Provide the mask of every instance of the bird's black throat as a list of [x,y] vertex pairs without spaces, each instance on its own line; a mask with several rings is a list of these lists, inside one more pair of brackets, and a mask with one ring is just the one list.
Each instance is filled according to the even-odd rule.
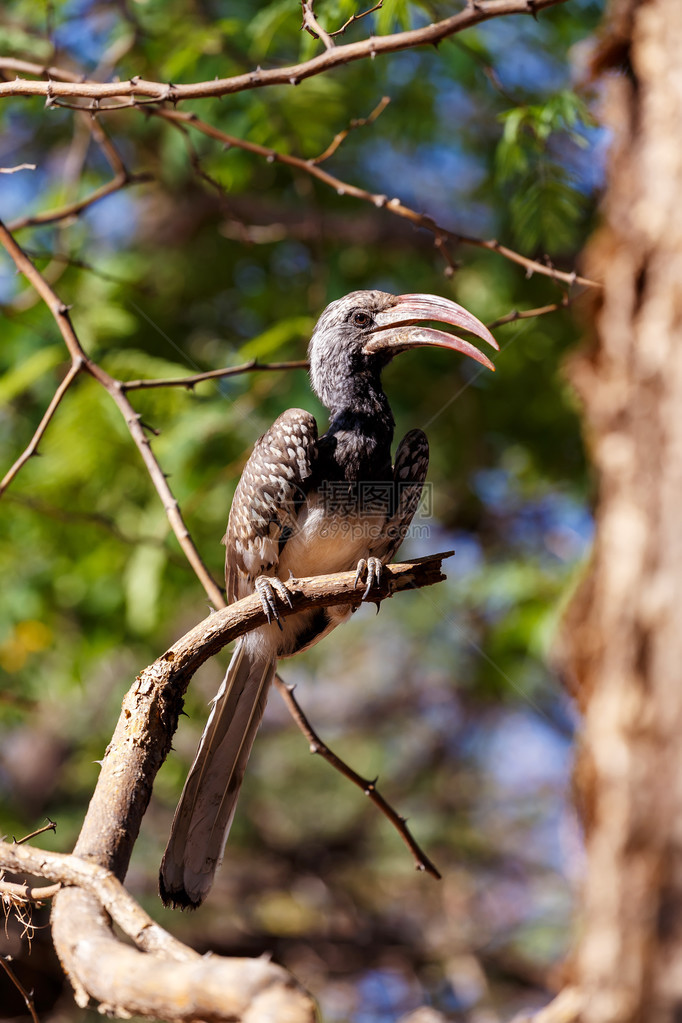
[[343,382],[344,386],[337,391],[330,405],[330,421],[328,431],[319,441],[320,472],[321,478],[353,481],[390,479],[392,471],[391,449],[395,424],[389,402],[382,388],[378,375],[359,374]]

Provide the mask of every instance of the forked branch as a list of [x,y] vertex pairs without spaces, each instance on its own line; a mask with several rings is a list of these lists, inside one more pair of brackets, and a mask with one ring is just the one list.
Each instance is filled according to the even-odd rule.
[[[425,45],[434,45],[458,32],[496,17],[517,14],[537,15],[542,10],[566,2],[566,0],[472,0],[465,9],[446,19],[415,29],[382,36],[374,36],[352,43],[328,48],[308,61],[282,68],[258,69],[233,77],[198,83],[180,84],[146,81],[135,75],[130,81],[104,83],[85,80],[72,72],[60,73],[58,68],[42,68],[39,73],[50,75],[49,81],[30,81],[19,77],[0,84],[0,96],[25,95],[43,96],[50,105],[60,97],[78,97],[101,101],[109,99],[126,100],[132,105],[138,97],[176,103],[184,100],[227,95],[272,85],[298,85],[301,81],[355,61]],[[0,70],[26,71],[25,62],[4,57],[0,62]]]
[[[267,1019],[309,1023],[315,1018],[312,1002],[285,970],[263,959],[226,959],[220,956],[200,957],[157,926],[121,886],[156,774],[170,749],[187,686],[198,667],[232,640],[267,622],[258,595],[252,595],[216,613],[177,641],[136,679],[124,700],[116,730],[101,762],[101,771],[73,856],[61,856],[23,846],[0,843],[0,867],[35,874],[66,885],[55,897],[52,920],[54,944],[81,1007],[94,997],[102,1011],[126,1018],[132,1014],[182,1022],[205,1018],[215,1023]],[[354,571],[335,575],[288,581],[292,606],[281,606],[282,617],[307,608],[336,605],[358,606],[362,599],[364,586],[356,586]],[[380,584],[373,589],[372,600],[380,601],[399,591],[431,585],[444,579],[441,568],[444,553],[410,562],[385,567]],[[124,943],[113,934],[111,916],[136,947]]]

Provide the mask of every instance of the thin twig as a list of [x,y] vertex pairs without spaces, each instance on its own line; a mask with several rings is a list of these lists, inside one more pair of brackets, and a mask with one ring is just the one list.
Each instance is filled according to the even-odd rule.
[[352,119],[348,127],[337,134],[323,153],[309,161],[311,164],[318,165],[330,157],[350,133],[354,129],[372,124],[376,120],[391,101],[390,97],[384,96],[371,113],[365,118]]
[[56,391],[31,440],[26,448],[8,471],[0,482],[0,497],[26,462],[32,457],[38,454],[38,446],[61,401],[74,380],[83,369],[83,361],[77,357],[72,363]]
[[514,310],[507,314],[493,321],[487,325],[490,330],[509,323],[524,319],[542,316],[568,307],[578,296],[570,297],[566,294],[561,301],[526,310]]
[[57,882],[51,885],[31,887],[26,883],[22,884],[0,880],[0,901],[8,900],[20,902],[30,901],[38,903],[54,897],[61,888],[61,882]]
[[54,223],[79,214],[97,202],[131,185],[152,181],[152,177],[149,173],[131,174],[124,172],[118,174],[108,182],[96,189],[86,197],[53,209],[16,219],[7,225],[9,230],[13,232],[29,227]]
[[343,25],[338,29],[328,34],[332,37],[345,34],[346,30],[353,24],[359,21],[383,7],[383,0],[378,0],[378,2],[372,7],[358,14],[351,15]]
[[14,839],[13,842],[14,845],[22,845],[28,842],[34,838],[48,831],[56,832],[57,824],[48,817],[48,823],[18,840]]
[[[145,952],[164,951],[168,956],[186,957],[183,946],[154,922],[136,902],[110,870],[97,863],[69,854],[62,854],[32,847],[19,848],[14,844],[0,842],[0,868],[17,873],[24,872],[56,882],[49,886],[31,888],[27,885],[11,885],[16,890],[25,889],[28,894],[24,897],[33,901],[52,897],[64,886],[77,886],[94,895],[125,933]],[[0,896],[5,887],[9,887],[9,882],[0,882]]]
[[414,210],[404,204],[396,197],[389,199],[386,195],[374,193],[339,179],[312,161],[277,151],[253,142],[230,135],[197,117],[195,113],[155,107],[146,112],[170,122],[181,122],[220,142],[225,146],[238,148],[263,158],[270,162],[276,162],[299,169],[332,188],[340,195],[347,195],[365,201],[378,208],[383,208],[434,234],[437,244],[442,245],[444,239],[492,251],[525,268],[529,276],[535,273],[557,280],[569,285],[580,284],[587,287],[599,287],[596,282],[580,276],[573,272],[562,271],[546,264],[526,257],[493,239],[482,239],[458,233],[439,225],[432,217]]
[[313,10],[314,0],[301,0],[303,22],[302,26],[312,37],[321,40],[327,50],[333,49],[335,45],[329,34],[320,26],[314,14]]
[[129,173],[115,146],[98,121],[87,114],[83,119],[95,142],[105,157],[114,174],[113,178],[82,199],[76,200],[56,208],[14,220],[7,225],[9,231],[14,232],[27,227],[54,223],[79,214],[97,202],[130,185],[144,183],[153,179],[150,173]]
[[13,174],[20,171],[25,170],[36,170],[36,164],[23,163],[18,165],[10,167],[0,167],[0,174]]
[[15,240],[2,222],[0,222],[0,242],[5,248],[19,269],[34,287],[48,307],[56,322],[74,364],[79,363],[82,371],[86,371],[106,389],[122,414],[132,438],[138,448],[166,512],[170,524],[186,557],[209,597],[216,607],[223,606],[223,592],[214,580],[200,555],[185,523],[178,503],[154,454],[140,418],[127,397],[120,382],[107,373],[85,353],[71,323],[68,308],[59,298]]
[[86,80],[77,75],[11,58],[0,58],[0,69],[39,75],[50,74],[50,81],[30,81],[19,77],[0,84],[0,97],[8,95],[41,95],[50,106],[60,97],[81,97],[99,99],[145,96],[160,101],[178,102],[182,100],[221,96],[273,85],[296,85],[304,80],[352,62],[425,45],[433,45],[461,31],[496,17],[518,14],[537,15],[540,11],[568,1],[564,0],[477,0],[455,15],[419,28],[377,37],[373,36],[363,40],[328,49],[305,62],[282,68],[258,69],[230,78],[181,85],[148,81],[135,76],[128,81],[103,83]]
[[191,390],[195,386],[204,381],[230,377],[250,372],[277,371],[284,371],[309,368],[309,362],[305,360],[297,360],[267,363],[260,363],[255,359],[237,366],[218,369],[183,377],[173,378],[125,381],[121,381],[120,385],[123,391],[138,390],[180,386]]
[[20,993],[31,1016],[33,1023],[39,1023],[39,1019],[36,1012],[33,1000],[29,992],[25,989],[9,966],[7,961],[10,957],[0,955],[0,965],[7,975],[10,980]]
[[320,738],[310,724],[294,695],[295,687],[287,684],[280,676],[276,674],[275,683],[291,715],[304,735],[309,741],[311,753],[319,755],[344,776],[362,790],[392,824],[412,853],[417,870],[424,871],[437,879],[441,879],[441,874],[416,841],[408,828],[406,819],[397,813],[376,788],[376,780],[369,780],[362,777],[333,752]]

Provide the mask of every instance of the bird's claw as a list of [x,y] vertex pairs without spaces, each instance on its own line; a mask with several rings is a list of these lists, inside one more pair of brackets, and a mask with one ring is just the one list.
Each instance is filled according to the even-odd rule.
[[373,586],[380,584],[383,566],[380,559],[375,557],[369,557],[368,559],[362,558],[358,562],[354,585],[357,586],[361,579],[366,576],[366,587],[362,597],[363,601],[367,600]]
[[263,610],[266,615],[268,623],[276,622],[281,632],[283,628],[280,615],[277,608],[276,596],[287,603],[289,607],[293,607],[290,593],[282,580],[275,576],[261,576],[255,579],[254,587],[260,598]]

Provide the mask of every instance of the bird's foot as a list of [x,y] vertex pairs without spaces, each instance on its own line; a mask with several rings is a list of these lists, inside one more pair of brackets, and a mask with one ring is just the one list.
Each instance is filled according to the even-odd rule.
[[262,608],[266,615],[269,624],[276,622],[279,628],[283,630],[281,619],[277,606],[277,596],[291,607],[293,606],[290,593],[283,581],[276,576],[260,576],[255,579],[254,587],[261,601]]
[[358,562],[354,585],[356,586],[360,580],[366,577],[366,587],[362,599],[363,601],[367,600],[373,586],[379,585],[381,578],[383,565],[380,559],[375,557],[369,557],[368,559],[362,558]]

